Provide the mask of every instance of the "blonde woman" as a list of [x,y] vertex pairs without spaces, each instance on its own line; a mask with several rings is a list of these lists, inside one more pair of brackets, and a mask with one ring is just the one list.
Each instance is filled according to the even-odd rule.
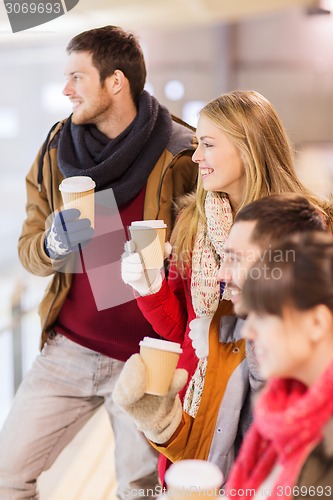
[[[182,343],[183,351],[179,365],[187,370],[191,376],[196,368],[198,360],[189,337],[190,322],[196,318],[202,319],[192,325],[195,331],[202,330],[208,331],[209,324],[223,294],[216,276],[223,253],[223,246],[238,211],[248,203],[269,195],[289,192],[305,195],[327,219],[325,204],[319,200],[305,188],[295,174],[293,151],[284,128],[273,106],[265,97],[254,91],[235,91],[223,95],[211,101],[201,110],[196,134],[198,145],[192,159],[199,165],[199,176],[196,194],[186,197],[182,202],[179,216],[171,237],[172,253],[168,281],[158,269],[149,288],[147,284],[138,254],[124,255],[122,275],[124,280],[138,292],[137,304],[156,332],[164,338]],[[196,339],[197,353],[203,359],[207,353],[205,342]]]
[[[200,167],[196,193],[181,200],[179,215],[171,237],[172,251],[168,279],[165,278],[163,270],[150,271],[150,282],[148,286],[140,256],[136,253],[125,252],[123,258],[122,275],[124,282],[130,284],[136,292],[138,306],[155,331],[164,338],[182,344],[183,351],[178,367],[187,369],[189,385],[180,392],[181,400],[185,397],[184,410],[191,418],[195,418],[200,404],[207,364],[209,329],[213,327],[218,333],[222,326],[221,317],[232,314],[232,307],[218,307],[222,299],[229,299],[228,290],[224,290],[217,278],[217,274],[223,254],[223,247],[236,215],[240,209],[249,203],[272,194],[295,193],[305,196],[316,207],[328,224],[327,203],[318,200],[300,181],[295,173],[293,151],[285,130],[272,104],[260,94],[254,91],[235,91],[223,95],[209,102],[200,112],[196,134],[198,145],[192,159]],[[257,374],[253,353],[243,339],[238,341],[242,344],[231,353],[230,344],[220,345],[220,359],[225,368],[225,391],[232,385],[231,378],[241,372],[247,388],[239,389],[238,399],[243,401],[242,416],[238,413],[234,420],[234,426],[242,425],[244,429],[249,425],[251,418],[248,401],[250,388],[255,391],[262,383]],[[160,473],[162,478],[164,465],[160,465]],[[229,462],[224,468],[226,472],[230,466]],[[226,442],[226,446],[238,447]],[[238,339],[238,330],[233,336]],[[249,365],[244,371],[244,362]]]

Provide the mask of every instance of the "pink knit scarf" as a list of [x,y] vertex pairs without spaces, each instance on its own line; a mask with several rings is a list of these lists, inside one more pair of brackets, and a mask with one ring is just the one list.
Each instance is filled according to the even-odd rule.
[[322,431],[326,424],[333,414],[333,362],[310,388],[295,380],[281,379],[276,379],[269,382],[258,398],[254,411],[254,422],[246,436],[239,455],[233,468],[227,484],[227,489],[230,493],[230,498],[237,499],[244,499],[244,489],[253,489],[257,490],[268,476],[273,467],[278,463],[282,466],[281,471],[274,484],[272,490],[271,500],[285,500],[292,497],[292,488],[296,483],[301,468],[310,451],[322,438]]
[[217,278],[217,274],[220,264],[220,260],[224,255],[224,246],[233,223],[233,218],[232,209],[228,198],[224,194],[216,192],[208,191],[205,200],[205,207],[206,223],[199,223],[192,256],[191,281],[191,296],[194,309],[197,317],[213,316],[218,306],[220,297],[220,284]]
[[[213,316],[218,306],[220,298],[220,284],[217,278],[220,263],[220,259],[224,259],[224,246],[233,223],[233,215],[231,206],[228,197],[221,193],[208,191],[205,200],[205,209],[206,223],[199,223],[192,256],[191,281],[191,296],[194,310],[197,317]],[[190,382],[185,396],[184,405],[184,410],[194,418],[198,410],[200,404],[207,364],[207,358],[202,358],[198,362],[196,370]],[[229,291],[226,287],[223,294],[224,299],[229,300]]]

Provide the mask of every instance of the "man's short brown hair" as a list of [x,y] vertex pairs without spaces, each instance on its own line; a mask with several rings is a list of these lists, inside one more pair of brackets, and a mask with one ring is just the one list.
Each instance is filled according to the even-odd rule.
[[99,72],[101,85],[103,84],[106,78],[114,73],[115,70],[121,70],[129,81],[131,92],[134,102],[137,102],[144,88],[146,77],[146,68],[142,50],[137,40],[133,34],[126,32],[118,26],[109,26],[89,30],[76,35],[69,43],[66,50],[68,54],[75,52],[87,52],[92,54],[92,59],[93,63]]
[[299,232],[318,231],[326,231],[327,228],[323,217],[309,200],[301,195],[288,193],[282,194],[272,195],[255,201],[242,208],[235,218],[235,223],[243,221],[256,222],[256,223],[251,235],[251,242],[255,243],[262,249],[266,248],[271,244],[276,242],[291,234]]

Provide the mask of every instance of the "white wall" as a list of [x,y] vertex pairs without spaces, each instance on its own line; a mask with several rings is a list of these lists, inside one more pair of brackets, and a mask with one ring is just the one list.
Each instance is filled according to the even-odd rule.
[[333,141],[333,15],[308,16],[303,10],[296,9],[271,17],[266,17],[243,23],[237,27],[237,46],[234,66],[236,71],[235,82],[238,88],[253,88],[261,92],[274,103],[290,134],[296,144]]

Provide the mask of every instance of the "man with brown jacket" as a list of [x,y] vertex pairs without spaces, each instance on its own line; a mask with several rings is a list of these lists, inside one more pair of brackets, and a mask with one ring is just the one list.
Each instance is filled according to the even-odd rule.
[[[42,350],[19,388],[11,410],[0,435],[0,496],[1,500],[38,498],[37,479],[41,472],[49,468],[62,450],[103,403],[109,415],[115,439],[118,498],[154,498],[157,494],[157,455],[124,412],[112,402],[113,388],[125,361],[138,350],[138,343],[143,337],[156,335],[139,310],[129,290],[121,283],[120,262],[127,227],[133,220],[162,219],[167,223],[169,236],[173,222],[172,206],[175,199],[193,189],[197,171],[190,158],[193,152],[192,130],[175,121],[166,109],[153,97],[143,90],[146,74],[144,59],[140,46],[134,36],[112,25],[82,33],[73,38],[67,47],[68,59],[64,92],[73,105],[72,115],[52,130],[27,176],[27,215],[19,242],[19,255],[24,268],[38,276],[53,276],[39,309],[42,323]],[[89,219],[79,219],[80,212],[75,209],[63,209],[59,185],[63,179],[71,176],[90,176],[96,184],[95,226],[93,231]]]

